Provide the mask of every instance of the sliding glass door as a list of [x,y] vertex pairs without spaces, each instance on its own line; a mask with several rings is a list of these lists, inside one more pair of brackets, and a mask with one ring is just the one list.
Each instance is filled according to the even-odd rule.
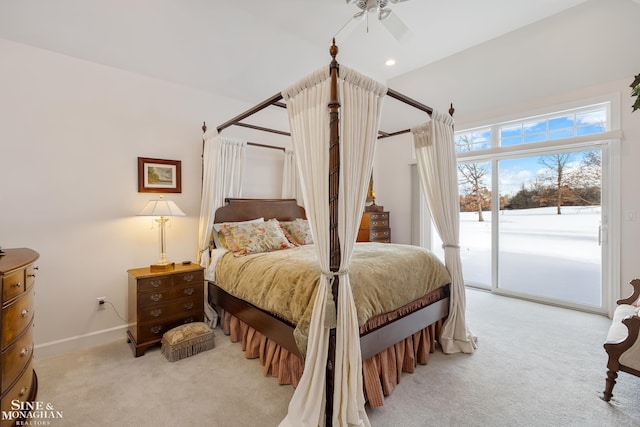
[[589,150],[557,153],[498,161],[498,178],[500,194],[506,195],[507,202],[499,214],[498,229],[498,267],[497,288],[526,296],[597,307],[602,305],[601,188],[601,150]]
[[[618,158],[619,131],[611,131],[611,104],[603,103],[457,132],[456,136],[460,206],[460,248],[465,284],[512,296],[602,313],[617,296],[612,290],[619,280],[619,268],[614,259],[615,247],[608,238],[618,239],[619,224],[612,223],[610,219],[619,217],[619,194],[616,189],[619,176],[613,160]],[[419,242],[425,242],[437,254],[442,255],[441,243],[435,231],[422,222]]]

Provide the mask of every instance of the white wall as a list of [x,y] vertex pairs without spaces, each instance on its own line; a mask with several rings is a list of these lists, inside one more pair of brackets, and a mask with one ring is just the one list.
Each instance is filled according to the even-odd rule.
[[[621,273],[620,293],[624,296],[630,292],[629,280],[640,276],[637,266],[637,255],[640,251],[640,223],[623,220],[625,211],[640,211],[640,201],[635,190],[640,179],[640,112],[631,115],[630,85],[634,74],[640,73],[640,57],[634,44],[638,39],[636,19],[640,14],[640,6],[627,0],[594,0],[551,18],[488,42],[391,81],[389,86],[404,93],[417,94],[416,98],[441,110],[446,110],[450,101],[454,103],[457,129],[521,116],[543,108],[615,94],[620,97],[620,123],[624,136],[621,146],[621,211],[623,218],[615,218],[621,225],[620,263]],[[393,242],[410,243],[410,216],[406,214],[410,201],[410,180],[411,144],[409,139],[397,137],[379,142],[374,173],[378,201],[391,211]]]
[[[107,296],[123,317],[127,314],[127,269],[146,266],[156,261],[159,255],[158,228],[150,229],[151,219],[135,215],[154,194],[137,192],[137,157],[182,160],[182,193],[165,196],[177,203],[188,216],[172,219],[167,234],[167,255],[172,261],[196,260],[201,170],[202,120],[214,127],[249,106],[222,97],[0,39],[0,95],[0,158],[2,177],[0,196],[0,244],[3,248],[30,247],[40,252],[38,277],[36,281],[35,322],[36,358],[75,348],[125,337],[126,326],[110,306],[97,312],[96,296]],[[246,177],[252,197],[273,197],[279,195],[282,159],[274,149],[263,163],[255,156],[255,148],[250,148]],[[270,163],[272,172],[266,175],[262,169]],[[259,141],[271,143],[267,137]]]

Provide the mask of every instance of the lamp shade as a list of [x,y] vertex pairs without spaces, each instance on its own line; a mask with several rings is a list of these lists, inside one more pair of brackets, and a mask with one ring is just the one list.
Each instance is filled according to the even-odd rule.
[[164,200],[162,196],[160,196],[160,199],[150,200],[145,206],[137,215],[144,216],[185,216],[186,214],[172,201],[168,200]]

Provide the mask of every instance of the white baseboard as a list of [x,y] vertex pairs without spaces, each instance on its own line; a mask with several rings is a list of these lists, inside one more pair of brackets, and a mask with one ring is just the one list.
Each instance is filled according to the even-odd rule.
[[120,326],[93,332],[87,334],[70,337],[59,340],[49,342],[35,345],[34,350],[34,359],[41,359],[58,356],[67,353],[109,343],[120,340],[126,341],[127,338],[126,331],[129,325],[124,324]]

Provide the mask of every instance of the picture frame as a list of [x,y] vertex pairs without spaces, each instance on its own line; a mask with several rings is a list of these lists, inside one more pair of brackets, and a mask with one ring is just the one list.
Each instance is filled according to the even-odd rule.
[[138,157],[138,192],[149,193],[181,193],[181,161],[175,160],[158,159],[142,157]]

